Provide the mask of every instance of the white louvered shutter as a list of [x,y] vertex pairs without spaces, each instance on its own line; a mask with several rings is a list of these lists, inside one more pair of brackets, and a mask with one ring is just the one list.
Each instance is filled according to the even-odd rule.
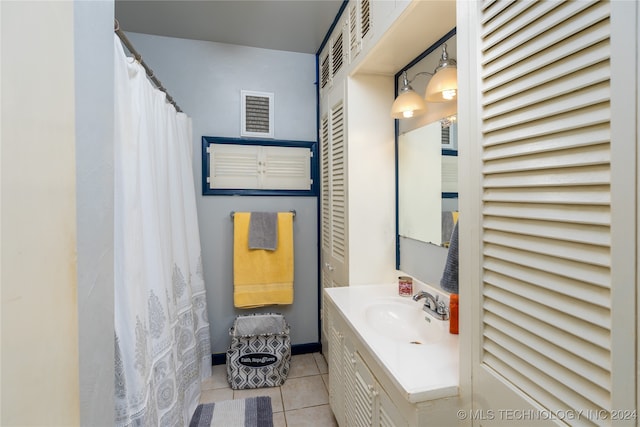
[[[634,266],[615,255],[635,257],[635,145],[615,137],[613,112],[615,102],[625,103],[625,94],[613,91],[615,76],[611,43],[613,3],[602,1],[559,2],[555,1],[489,1],[469,6],[477,31],[479,111],[474,121],[478,127],[481,195],[478,201],[480,219],[478,306],[473,353],[473,383],[474,409],[494,412],[475,412],[475,425],[516,425],[524,419],[528,424],[563,423],[570,425],[606,425],[612,421],[601,418],[611,410],[635,410],[635,357],[636,346]],[[556,420],[550,414],[583,414]],[[619,176],[626,173],[630,181],[626,190]],[[631,161],[621,154],[626,143]],[[637,41],[630,42],[633,58]],[[628,198],[615,197],[629,190]],[[616,229],[627,228],[628,237]],[[465,223],[465,211],[461,211],[461,223]],[[630,164],[630,172],[619,169]]]
[[328,98],[328,112],[321,117],[321,127],[320,131],[321,145],[321,235],[322,251],[321,255],[322,271],[321,280],[324,287],[345,286],[348,282],[347,227],[347,194],[346,169],[347,165],[346,152],[346,116],[344,98],[344,82],[330,92]]
[[211,144],[209,147],[210,163],[211,167],[210,170],[209,185],[211,189],[246,188],[253,189],[257,189],[261,187],[260,180],[260,170],[259,166],[260,150],[259,146],[228,144]]
[[210,158],[210,175],[208,179],[210,189],[246,189],[269,190],[309,190],[312,184],[310,158],[312,153],[308,147],[264,146],[240,144],[210,144],[208,150]]
[[331,81],[331,72],[330,53],[331,51],[328,47],[327,50],[321,54],[320,59],[320,91],[323,96],[329,88]]
[[361,27],[359,24],[359,3],[356,1],[350,3],[348,7],[349,19],[349,43],[350,61],[353,61],[355,59],[362,48],[361,35]]
[[333,37],[331,46],[332,70],[332,78],[336,78],[343,66],[345,62],[345,26],[341,26],[335,29]]
[[331,179],[331,222],[332,244],[332,255],[341,260],[345,260],[346,218],[346,156],[345,137],[344,114],[344,103],[340,102],[331,109],[331,167],[330,171]]

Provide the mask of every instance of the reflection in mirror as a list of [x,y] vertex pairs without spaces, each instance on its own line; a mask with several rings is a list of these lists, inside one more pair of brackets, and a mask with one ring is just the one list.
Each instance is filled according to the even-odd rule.
[[[455,102],[427,103],[427,112],[421,116],[398,120],[397,149],[397,186],[398,252],[397,265],[399,269],[423,281],[436,284],[440,282],[447,254],[447,248],[458,210],[457,187],[457,124],[456,120],[457,106]],[[449,55],[456,58],[456,31],[452,31],[435,45],[427,49],[428,54],[405,69],[410,77],[424,70],[432,70],[439,61],[441,44],[446,42]],[[417,77],[411,84],[417,93],[423,93],[430,79]]]
[[457,139],[456,124],[444,125],[438,121],[399,135],[398,141],[398,203],[399,235],[426,243],[447,246],[458,212],[457,163]]

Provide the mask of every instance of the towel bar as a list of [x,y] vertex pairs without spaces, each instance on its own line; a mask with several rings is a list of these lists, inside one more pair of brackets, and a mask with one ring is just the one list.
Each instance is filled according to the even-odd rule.
[[[234,219],[235,211],[231,211],[230,214],[230,218]],[[296,214],[296,210],[289,210],[291,211],[288,211],[292,213],[294,218],[295,218]]]

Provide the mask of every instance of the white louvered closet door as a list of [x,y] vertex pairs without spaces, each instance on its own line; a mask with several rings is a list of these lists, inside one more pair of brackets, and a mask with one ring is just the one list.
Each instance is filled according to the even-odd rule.
[[347,230],[347,184],[346,115],[344,82],[340,82],[329,93],[327,99],[329,105],[327,113],[321,116],[320,132],[321,144],[321,255],[322,272],[321,277],[323,287],[344,286],[348,284],[348,253]]
[[621,424],[637,425],[633,414],[613,411],[636,411],[636,237],[637,89],[634,77],[637,73],[637,2],[571,1],[491,1],[460,4],[470,23],[469,35],[461,26],[458,51],[472,51],[467,84],[462,75],[460,124],[467,118],[467,151],[461,167],[473,166],[479,184],[468,184],[468,220],[461,207],[461,267],[471,270],[461,272],[461,293],[469,289],[472,326],[472,380],[474,425],[609,425],[613,415],[628,419]]

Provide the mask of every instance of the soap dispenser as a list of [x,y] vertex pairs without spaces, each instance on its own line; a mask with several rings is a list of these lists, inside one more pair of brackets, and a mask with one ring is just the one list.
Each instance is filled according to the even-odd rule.
[[449,307],[450,313],[449,320],[450,334],[458,334],[458,303],[459,299],[458,298],[458,294],[451,293],[449,299]]

